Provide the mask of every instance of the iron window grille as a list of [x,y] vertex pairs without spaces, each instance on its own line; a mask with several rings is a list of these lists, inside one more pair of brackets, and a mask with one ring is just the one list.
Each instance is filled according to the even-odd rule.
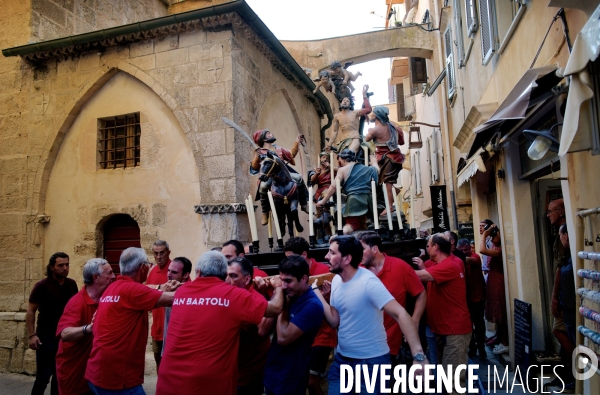
[[140,113],[133,113],[124,115],[100,119],[98,120],[99,140],[100,166],[103,169],[127,168],[140,166],[140,138],[141,134],[140,117]]

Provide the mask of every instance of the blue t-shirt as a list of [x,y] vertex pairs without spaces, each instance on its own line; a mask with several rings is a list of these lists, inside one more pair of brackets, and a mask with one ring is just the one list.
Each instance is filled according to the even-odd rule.
[[279,395],[286,394],[305,394],[309,376],[308,367],[311,347],[323,319],[323,306],[312,289],[308,287],[308,290],[290,304],[289,310],[290,316],[290,322],[297,326],[303,333],[298,339],[286,346],[279,345],[277,341],[277,333],[275,333],[269,352],[265,369],[265,377],[264,381],[266,392]]

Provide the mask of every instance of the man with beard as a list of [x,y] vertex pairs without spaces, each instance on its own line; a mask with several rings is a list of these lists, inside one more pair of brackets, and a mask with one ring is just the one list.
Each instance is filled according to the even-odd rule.
[[278,395],[291,394],[304,395],[309,381],[310,350],[323,318],[323,307],[309,283],[309,267],[307,262],[301,255],[289,255],[279,265],[280,278],[286,297],[284,308],[277,320],[275,332],[267,360],[265,371],[265,393]]
[[[389,348],[383,323],[383,312],[387,313],[399,324],[413,355],[414,365],[423,365],[428,363],[421,346],[417,329],[409,314],[405,310],[394,298],[377,277],[367,269],[359,267],[363,254],[363,246],[355,237],[343,235],[332,238],[326,259],[330,262],[330,271],[337,274],[331,283],[325,282],[322,288],[325,294],[331,289],[331,304],[327,303],[320,291],[315,292],[323,304],[325,317],[331,326],[338,329],[338,351],[330,368],[328,377],[330,394],[340,393],[340,366],[348,364],[354,370],[357,365],[367,365],[370,371],[380,364],[390,364]],[[380,394],[381,384],[378,374],[374,387],[375,393]],[[364,388],[364,383],[360,386]]]
[[[304,135],[298,135],[291,150],[275,145],[276,138],[268,129],[258,130],[253,134],[253,140],[260,148],[256,150],[250,168],[250,174],[255,175],[259,174],[262,160],[266,157],[267,153],[270,152],[278,157],[285,162],[292,178],[298,184],[298,199],[302,210],[308,213],[308,193],[304,182],[301,175],[293,168],[288,165],[296,165],[294,160],[299,150],[299,145],[306,142]],[[270,178],[266,181],[260,181],[259,190],[262,213],[261,225],[267,225],[270,211],[270,206],[267,193],[271,187],[272,179]]]
[[[360,162],[356,162],[356,154],[347,148],[338,155],[338,162],[340,166],[336,175],[336,179],[339,179],[341,187],[347,196],[346,204],[343,208],[339,207],[336,209],[342,209],[342,215],[345,219],[345,225],[343,229],[344,234],[350,234],[354,231],[361,230],[366,230],[367,213],[371,211],[372,205],[371,201],[372,197],[371,192],[371,180],[377,181],[377,172],[375,168],[371,166],[366,166]],[[324,197],[315,205],[318,207],[324,207],[329,198],[336,192],[336,188],[333,183],[325,192]]]
[[[36,378],[32,390],[32,395],[43,395],[48,383],[52,377],[51,388],[51,395],[59,395],[56,373],[56,354],[58,350],[58,341],[56,337],[57,326],[65,307],[70,299],[78,292],[78,288],[74,280],[67,278],[69,271],[69,256],[63,252],[57,252],[50,257],[47,267],[46,278],[38,282],[31,291],[26,317],[26,323],[29,334],[29,347],[36,352]],[[39,309],[37,328],[35,326],[35,313]]]
[[105,259],[95,258],[87,261],[83,268],[83,274],[84,288],[70,299],[58,324],[56,335],[60,340],[56,357],[56,371],[58,382],[58,387],[60,395],[79,395],[88,393],[90,389],[84,377],[87,363],[92,347],[93,318],[98,306],[99,300],[107,287],[115,280],[115,276],[109,263]]
[[[397,180],[405,158],[401,152],[399,146],[404,144],[403,131],[399,128],[395,127],[389,120],[389,108],[377,105],[369,115],[369,121],[375,123],[375,126],[369,130],[365,137],[367,142],[372,140],[376,147],[375,151],[377,164],[379,168],[379,184],[382,184],[387,190],[388,202],[391,210],[395,212],[392,189]],[[387,210],[384,210],[381,215],[385,215]]]
[[369,86],[364,84],[362,93],[363,97],[364,108],[359,110],[351,110],[351,103],[349,98],[345,97],[341,102],[339,107],[341,111],[334,115],[332,126],[333,133],[330,139],[330,144],[325,148],[328,150],[332,149],[337,138],[338,133],[341,129],[341,139],[335,150],[339,153],[348,148],[356,154],[360,148],[361,142],[361,138],[359,130],[360,120],[361,116],[367,116],[372,110],[367,93]]
[[[427,296],[423,285],[412,268],[404,261],[381,252],[382,242],[380,236],[374,231],[361,232],[357,237],[363,248],[363,256],[362,265],[378,277],[387,289],[401,306],[406,308],[407,296],[416,297],[414,310],[412,316],[412,320],[418,328],[421,317],[425,309]],[[402,340],[402,333],[398,324],[390,315],[384,312],[384,326],[386,331],[388,344],[393,362],[400,351]]]

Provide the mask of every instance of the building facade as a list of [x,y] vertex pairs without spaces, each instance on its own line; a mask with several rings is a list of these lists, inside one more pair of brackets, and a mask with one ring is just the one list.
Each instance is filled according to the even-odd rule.
[[[35,369],[34,354],[28,347],[24,316],[31,287],[43,277],[49,256],[59,250],[71,255],[71,277],[81,282],[81,268],[88,258],[110,256],[111,246],[135,243],[149,251],[155,239],[168,240],[173,256],[186,256],[195,261],[201,253],[230,239],[251,240],[244,200],[256,191],[256,181],[248,176],[254,149],[251,137],[253,130],[267,128],[278,136],[278,144],[290,148],[299,133],[307,136],[307,151],[319,152],[321,123],[327,123],[329,106],[323,95],[312,95],[314,85],[245,2],[194,2],[197,6],[178,9],[182,5],[161,1],[96,1],[94,9],[88,9],[86,1],[67,2],[11,1],[0,12],[4,57],[0,58],[0,80],[3,86],[0,115],[2,193],[0,211],[1,247],[0,312],[0,367],[15,372],[31,372]],[[301,150],[297,159],[298,172],[306,173],[312,159]],[[247,132],[243,133],[226,125],[220,117],[229,118]]]

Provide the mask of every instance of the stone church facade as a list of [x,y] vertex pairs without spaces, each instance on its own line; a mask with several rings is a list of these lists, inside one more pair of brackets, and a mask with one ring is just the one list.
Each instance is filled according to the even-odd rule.
[[[298,171],[304,174],[315,160],[321,144],[321,127],[332,114],[324,95],[312,95],[313,83],[245,3],[215,1],[215,7],[170,15],[168,5],[161,1],[128,2],[115,0],[11,2],[0,11],[0,42],[5,57],[0,58],[0,290],[0,370],[34,372],[34,353],[28,349],[24,316],[31,287],[43,277],[50,254],[62,250],[71,256],[71,277],[81,282],[81,266],[90,258],[104,255],[103,226],[116,214],[126,214],[138,223],[142,247],[149,251],[154,239],[167,239],[175,256],[187,256],[194,262],[202,252],[229,239],[249,240],[249,226],[243,203],[248,194],[254,194],[256,186],[248,171],[254,148],[247,136],[223,124],[221,116],[231,119],[249,133],[266,127],[275,133],[281,146],[290,147],[298,134],[305,134],[309,145],[296,161]],[[137,146],[117,162],[105,155],[107,125],[126,116],[132,116],[138,128]]]

